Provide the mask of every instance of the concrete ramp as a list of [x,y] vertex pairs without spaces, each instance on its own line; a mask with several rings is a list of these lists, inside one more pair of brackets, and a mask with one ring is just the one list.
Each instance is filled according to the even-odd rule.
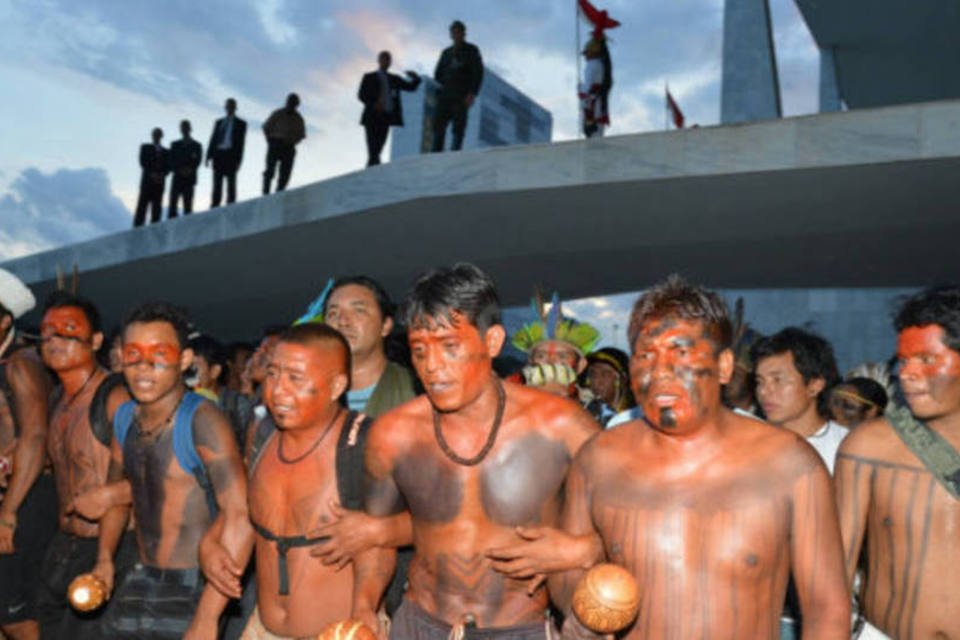
[[41,297],[53,287],[57,265],[66,270],[79,264],[82,292],[99,303],[106,318],[117,318],[129,307],[148,298],[166,298],[187,306],[202,328],[224,338],[245,335],[262,324],[293,319],[332,274],[365,273],[378,278],[399,298],[422,269],[472,260],[496,277],[505,304],[525,304],[536,283],[569,298],[640,289],[674,271],[711,286],[737,288],[913,286],[958,278],[957,246],[960,230],[960,100],[788,119],[759,123],[409,158],[275,195],[6,262],[5,266],[29,282]]

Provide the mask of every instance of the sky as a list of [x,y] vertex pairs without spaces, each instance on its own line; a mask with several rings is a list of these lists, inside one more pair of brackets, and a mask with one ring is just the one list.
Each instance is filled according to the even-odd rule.
[[[374,68],[377,51],[392,50],[395,68],[430,73],[448,40],[447,27],[454,17],[466,22],[468,40],[480,46],[486,64],[554,114],[554,141],[577,137],[575,0],[230,0],[148,2],[133,0],[0,0],[0,116],[7,126],[0,140],[0,261],[129,228],[139,186],[138,150],[155,125],[165,130],[164,145],[179,137],[178,122],[189,118],[196,138],[205,145],[226,97],[234,96],[250,128],[238,188],[240,200],[257,196],[266,147],[259,127],[291,90],[300,93],[309,136],[299,147],[291,188],[363,168],[365,150],[356,91],[362,74]],[[615,73],[609,136],[664,128],[664,84],[668,84],[691,124],[710,125],[719,120],[723,0],[608,0],[595,3],[623,23],[609,34]],[[816,48],[793,0],[770,0],[785,116],[815,112],[819,63]],[[195,202],[197,212],[208,207],[212,172],[201,169]],[[589,28],[581,21],[584,38]]]

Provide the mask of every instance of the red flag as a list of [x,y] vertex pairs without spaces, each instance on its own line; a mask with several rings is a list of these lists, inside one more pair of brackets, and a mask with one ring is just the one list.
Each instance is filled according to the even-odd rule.
[[677,103],[669,91],[669,89],[666,89],[666,97],[667,109],[670,111],[671,117],[676,127],[679,129],[683,128],[685,120],[684,115]]
[[594,35],[601,34],[604,30],[620,26],[620,22],[610,17],[606,10],[599,10],[587,0],[578,0],[579,6],[585,17],[594,27]]

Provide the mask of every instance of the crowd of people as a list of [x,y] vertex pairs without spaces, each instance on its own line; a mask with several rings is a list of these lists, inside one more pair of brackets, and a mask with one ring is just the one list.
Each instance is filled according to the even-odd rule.
[[[192,125],[188,119],[180,122],[181,138],[173,142],[168,150],[162,143],[164,132],[159,126],[151,131],[151,141],[140,146],[139,157],[141,179],[133,226],[137,227],[149,223],[159,223],[163,218],[163,200],[168,175],[172,174],[169,194],[168,219],[178,218],[181,201],[184,215],[191,215],[199,167],[204,160],[203,146],[191,137]],[[438,86],[432,132],[432,151],[444,151],[446,130],[452,125],[453,135],[451,150],[462,149],[468,111],[479,92],[483,77],[483,63],[479,48],[465,40],[466,26],[456,19],[449,28],[452,44],[441,52],[434,74]],[[378,69],[363,75],[357,97],[364,105],[360,123],[365,130],[368,153],[367,167],[380,164],[380,155],[388,137],[390,126],[404,126],[400,91],[415,91],[422,80],[414,71],[406,71],[406,78],[388,72],[393,58],[388,50],[378,53]],[[299,112],[300,98],[296,93],[289,93],[284,106],[272,112],[261,127],[268,145],[261,194],[269,195],[276,175],[275,191],[285,191],[291,177],[297,146],[306,136],[305,121]],[[215,121],[206,149],[205,165],[213,164],[213,183],[210,208],[218,208],[223,200],[223,186],[226,182],[226,204],[236,201],[236,177],[243,160],[247,122],[236,115],[238,101],[229,97],[224,104],[225,116]]]
[[[493,280],[474,265],[460,264],[423,274],[397,309],[378,282],[364,275],[336,278],[293,323],[266,328],[259,343],[223,345],[168,301],[135,305],[108,341],[95,302],[63,289],[50,296],[33,331],[14,322],[36,306],[33,294],[16,276],[0,269],[0,625],[5,638],[314,638],[335,621],[359,620],[376,636],[406,639],[602,637],[570,610],[575,587],[589,568],[606,561],[627,568],[641,592],[638,616],[621,635],[630,638],[897,638],[960,637],[960,606],[948,569],[960,558],[960,287],[929,288],[903,301],[896,315],[896,376],[873,364],[840,378],[829,342],[795,326],[761,337],[715,293],[673,276],[641,293],[629,317],[630,355],[601,344],[597,329],[563,313],[562,302],[535,295],[529,323],[508,337]],[[85,612],[70,606],[78,575],[105,595]],[[508,339],[527,359],[517,370],[507,370],[499,357]]]

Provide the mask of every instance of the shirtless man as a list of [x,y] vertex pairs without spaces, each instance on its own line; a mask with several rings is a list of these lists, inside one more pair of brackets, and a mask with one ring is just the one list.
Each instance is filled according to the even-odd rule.
[[[470,264],[425,274],[415,285],[407,301],[406,318],[412,361],[427,393],[378,418],[370,432],[366,450],[367,512],[381,517],[409,508],[415,554],[410,566],[408,591],[391,624],[391,638],[415,639],[446,638],[456,628],[477,627],[490,637],[545,638],[548,594],[542,589],[529,593],[534,578],[511,555],[516,546],[544,544],[557,563],[576,562],[584,547],[551,528],[559,517],[563,481],[572,458],[583,442],[598,430],[598,426],[575,402],[496,379],[491,364],[505,340],[496,292],[490,278]],[[382,574],[359,575],[355,616],[375,626],[374,614],[383,589]]]
[[[108,478],[114,482],[126,477],[131,484],[140,563],[118,584],[112,605],[102,619],[103,638],[215,638],[220,615],[228,599],[210,585],[204,586],[198,568],[198,544],[219,509],[224,519],[221,544],[245,564],[252,546],[252,534],[247,515],[245,473],[229,422],[212,403],[186,390],[183,377],[193,355],[187,347],[188,321],[177,308],[165,303],[149,303],[135,309],[123,324],[124,376],[135,400],[117,409]],[[114,577],[114,554],[129,513],[126,505],[113,506],[101,519],[100,542],[94,573],[112,589]]]
[[[40,326],[43,361],[59,379],[64,390],[50,417],[47,450],[53,466],[59,506],[59,529],[53,538],[40,569],[41,583],[37,601],[37,613],[43,639],[61,638],[75,640],[99,637],[99,614],[79,616],[69,607],[66,597],[68,585],[77,574],[90,570],[97,558],[99,526],[96,521],[85,518],[74,509],[75,499],[106,486],[112,434],[112,418],[118,406],[130,398],[125,387],[97,364],[95,355],[103,341],[98,310],[89,300],[58,291],[48,302]],[[121,552],[123,570],[133,564],[133,546],[128,543]],[[91,423],[91,414],[96,414],[96,419]]]
[[[628,332],[633,349],[631,369],[634,391],[646,417],[604,432],[581,449],[568,475],[563,521],[570,534],[600,533],[608,560],[626,567],[635,577],[641,594],[639,615],[624,637],[639,639],[708,638],[721,639],[778,639],[779,620],[790,571],[796,578],[805,621],[803,638],[849,638],[849,599],[845,594],[841,547],[829,476],[817,453],[795,434],[731,412],[721,405],[721,387],[732,374],[731,326],[725,305],[717,294],[689,285],[676,275],[644,293],[634,306]],[[583,572],[575,571],[550,577],[551,594],[566,612],[572,591]],[[571,613],[566,616],[564,637],[592,637]]]
[[956,467],[951,468],[953,493],[944,488],[952,482],[935,476],[895,427],[899,416],[924,422],[926,427],[913,422],[940,444],[918,448],[920,452],[939,449],[948,461],[960,447],[960,287],[924,290],[905,301],[893,321],[898,334],[899,378],[909,409],[902,408],[882,418],[862,423],[849,435],[840,448],[835,475],[836,488],[848,579],[853,580],[865,536],[865,576],[860,607],[867,621],[893,638],[935,639],[960,639],[960,601],[956,588],[956,569],[960,564],[960,497],[960,476]]
[[[309,549],[321,540],[310,536],[310,529],[331,517],[331,501],[340,501],[344,487],[338,485],[340,446],[356,446],[361,431],[370,425],[363,417],[344,408],[338,401],[349,386],[350,348],[341,334],[324,324],[302,324],[290,328],[280,335],[264,381],[264,398],[277,428],[252,462],[250,486],[250,515],[256,531],[257,608],[241,638],[256,640],[314,637],[328,625],[350,617],[354,572],[377,570],[380,561],[390,559],[384,552],[363,554],[368,566],[358,564],[341,572],[310,556]],[[361,466],[356,466],[354,489],[362,487]]]
[[52,476],[44,471],[47,427],[47,404],[52,384],[34,348],[13,348],[16,333],[13,321],[35,307],[35,299],[27,287],[13,274],[0,268],[0,458],[4,459],[4,470],[0,470],[0,631],[12,640],[37,639],[39,631],[34,610],[34,597],[38,584],[36,569],[56,528],[56,494]]

